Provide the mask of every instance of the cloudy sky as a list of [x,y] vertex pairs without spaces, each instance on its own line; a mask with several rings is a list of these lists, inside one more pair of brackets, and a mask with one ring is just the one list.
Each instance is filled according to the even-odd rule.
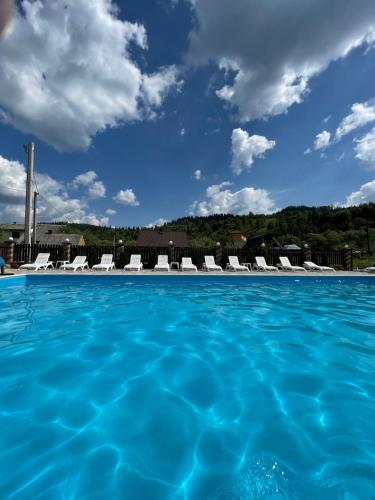
[[205,215],[215,213],[268,213],[288,205],[357,204],[375,200],[375,9],[373,0],[282,0],[116,0],[37,0],[21,0],[12,23],[0,41],[0,221],[23,220],[26,155],[21,145],[33,140],[36,144],[36,183],[39,193],[39,218],[43,220],[65,220],[114,225],[148,225],[188,214]]

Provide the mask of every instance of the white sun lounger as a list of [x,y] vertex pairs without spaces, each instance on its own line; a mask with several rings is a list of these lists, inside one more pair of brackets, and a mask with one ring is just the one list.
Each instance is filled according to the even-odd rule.
[[100,263],[93,266],[91,270],[104,270],[108,272],[108,271],[113,270],[115,266],[113,260],[113,254],[103,254],[101,258],[101,262]]
[[130,263],[126,265],[125,264],[124,270],[127,271],[134,271],[139,272],[143,269],[143,265],[141,261],[141,255],[137,254],[132,254],[130,258]]
[[203,265],[203,270],[210,271],[218,271],[222,272],[223,271],[221,266],[216,265],[215,261],[213,256],[205,256],[204,259],[205,259],[205,263]]
[[267,265],[266,261],[264,257],[258,257],[260,256],[256,257],[255,258],[256,263],[254,265],[254,270],[263,271],[275,271],[279,272],[279,270],[277,267],[273,266]]
[[370,266],[372,267],[369,267],[362,269],[362,271],[371,273],[375,273],[375,266]]
[[325,272],[323,271],[331,272],[335,272],[335,269],[331,267],[325,266],[320,266],[310,261],[305,261],[304,264],[305,269],[309,271],[320,271]]
[[192,259],[189,257],[184,257],[183,256],[181,265],[180,267],[181,271],[193,271],[197,272],[197,266],[192,263]]
[[49,267],[54,267],[52,262],[50,260],[49,262],[50,253],[39,253],[36,258],[35,262],[33,263],[29,263],[21,265],[19,269],[30,270],[38,271],[38,270],[42,269],[46,270]]
[[288,257],[279,257],[281,265],[281,269],[284,271],[293,271],[291,272],[302,271],[307,272],[307,271],[304,267],[291,265],[291,264]]
[[73,270],[74,272],[81,268],[82,272],[85,268],[89,269],[89,268],[86,256],[76,256],[72,263],[62,265],[59,269],[62,270]]
[[231,271],[245,271],[249,272],[249,271],[248,267],[245,266],[240,264],[237,256],[228,256],[229,262],[225,268]]
[[154,271],[170,271],[170,267],[168,261],[168,255],[158,255],[158,261],[156,265],[154,267]]

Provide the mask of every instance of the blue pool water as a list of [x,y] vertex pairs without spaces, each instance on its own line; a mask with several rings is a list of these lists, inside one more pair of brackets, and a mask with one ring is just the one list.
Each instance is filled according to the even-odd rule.
[[375,280],[326,278],[206,277],[53,277],[37,276],[0,281],[0,498],[54,499],[87,498],[139,500],[178,499],[369,499],[375,497]]

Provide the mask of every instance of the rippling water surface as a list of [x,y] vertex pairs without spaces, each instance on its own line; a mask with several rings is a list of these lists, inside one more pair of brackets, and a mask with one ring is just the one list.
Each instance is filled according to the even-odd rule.
[[182,277],[35,277],[0,282],[0,498],[87,498],[140,500],[175,499],[375,499],[375,279],[327,279]]

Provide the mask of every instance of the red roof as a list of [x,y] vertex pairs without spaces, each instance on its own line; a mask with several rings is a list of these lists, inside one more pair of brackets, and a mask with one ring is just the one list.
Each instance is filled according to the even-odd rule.
[[137,240],[137,246],[144,247],[165,247],[169,246],[169,242],[172,241],[175,247],[186,247],[190,246],[188,241],[187,232],[162,231],[158,230],[144,229],[139,232]]

